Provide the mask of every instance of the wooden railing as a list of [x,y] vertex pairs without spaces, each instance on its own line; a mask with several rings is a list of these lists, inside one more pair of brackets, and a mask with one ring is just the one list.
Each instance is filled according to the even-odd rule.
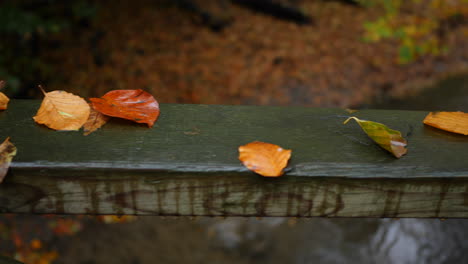
[[[408,154],[398,160],[373,143],[356,124],[341,125],[350,114],[343,109],[325,109],[313,108],[162,104],[160,118],[153,128],[123,121],[114,120],[89,136],[83,136],[81,132],[57,132],[36,124],[32,118],[39,106],[40,101],[12,100],[8,110],[0,112],[0,139],[9,137],[19,150],[4,181],[0,186],[0,211],[6,213],[65,214],[198,215],[209,216],[382,217],[468,217],[468,137],[449,133],[424,126],[421,122],[428,112],[365,110],[351,114],[360,118],[380,122],[403,132],[408,141]],[[255,140],[273,143],[292,150],[292,158],[284,176],[277,178],[264,178],[249,171],[238,160],[238,146]]]

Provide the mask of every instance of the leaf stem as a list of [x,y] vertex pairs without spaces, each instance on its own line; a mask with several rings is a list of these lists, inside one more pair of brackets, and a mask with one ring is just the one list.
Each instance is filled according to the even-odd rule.
[[46,95],[46,93],[42,86],[43,85],[38,85],[39,89],[41,90],[44,95],[45,97]]
[[347,124],[349,121],[349,120],[353,119],[357,122],[359,123],[359,121],[362,121],[356,117],[349,117],[348,119],[343,122],[343,124]]

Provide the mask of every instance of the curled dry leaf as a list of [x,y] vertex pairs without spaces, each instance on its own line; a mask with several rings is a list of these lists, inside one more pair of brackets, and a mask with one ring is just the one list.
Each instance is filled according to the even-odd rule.
[[[0,92],[0,110],[6,110],[8,105],[9,99],[4,93]],[[0,81],[0,90],[4,88],[5,84],[5,81]]]
[[152,95],[140,89],[136,90],[118,90],[110,91],[100,98],[90,98],[93,108],[105,115],[127,119],[139,123],[146,123],[149,127],[153,126],[158,117],[160,112],[158,103]]
[[263,176],[268,177],[277,177],[283,175],[283,170],[286,166],[291,156],[291,150],[284,149],[277,145],[261,142],[255,141],[239,147],[239,158],[242,163],[249,169]]
[[91,107],[89,117],[83,127],[84,129],[84,134],[85,136],[90,134],[101,127],[105,124],[106,124],[110,117],[106,116],[92,108]]
[[365,120],[361,120],[355,117],[350,117],[343,123],[346,124],[349,120],[354,119],[360,126],[369,137],[380,146],[391,153],[396,157],[399,158],[407,153],[407,149],[406,148],[407,142],[402,136],[400,132],[389,128],[383,124],[375,122]]
[[459,134],[468,135],[468,113],[458,112],[432,112],[427,115],[423,121],[424,124],[435,127],[440,129]]
[[33,118],[37,123],[45,125],[54,130],[79,130],[88,119],[90,111],[90,108],[88,104],[83,98],[64,91],[58,91],[46,92],[40,87],[45,97],[37,113]]
[[9,137],[1,144],[0,145],[0,183],[1,183],[6,175],[11,162],[13,157],[16,155],[17,151],[16,147],[9,141]]

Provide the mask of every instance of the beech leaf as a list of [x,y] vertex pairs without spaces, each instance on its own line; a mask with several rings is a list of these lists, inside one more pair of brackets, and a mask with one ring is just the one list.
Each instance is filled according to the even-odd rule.
[[268,177],[277,177],[283,175],[283,170],[287,165],[289,159],[290,159],[292,151],[284,149],[279,146],[274,144],[255,141],[239,147],[239,159],[248,169],[253,171],[263,176]]
[[343,123],[346,124],[349,120],[353,119],[356,121],[368,136],[381,147],[393,154],[397,158],[399,158],[407,153],[407,149],[406,148],[407,142],[402,136],[400,132],[389,128],[383,124],[366,120],[362,120],[355,117],[350,117]]
[[84,134],[85,136],[90,134],[98,129],[108,122],[107,121],[111,118],[108,116],[104,115],[101,113],[92,108],[91,107],[89,117],[83,127],[84,129]]
[[16,155],[17,151],[16,147],[9,141],[9,137],[1,144],[0,145],[0,183],[2,182],[6,175],[13,157]]
[[90,112],[90,108],[87,102],[82,98],[73,94],[63,91],[58,91],[46,92],[40,87],[45,97],[37,113],[33,118],[37,123],[45,125],[54,130],[79,130],[87,120]]
[[[8,105],[9,99],[4,93],[0,92],[0,110],[6,110]],[[3,89],[5,85],[5,81],[0,81],[0,90],[2,90]]]
[[464,135],[468,135],[468,113],[464,113],[459,111],[457,112],[432,112],[427,115],[423,121],[424,124],[441,129],[447,131]]
[[100,98],[90,98],[93,108],[105,115],[115,117],[131,120],[138,123],[145,123],[150,127],[152,127],[159,116],[160,111],[158,102],[156,100],[152,95],[140,89],[136,90],[118,90],[110,91]]

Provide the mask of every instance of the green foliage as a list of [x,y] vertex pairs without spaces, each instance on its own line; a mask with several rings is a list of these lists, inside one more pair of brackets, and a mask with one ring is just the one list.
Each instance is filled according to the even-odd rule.
[[16,34],[24,36],[31,34],[35,32],[47,33],[52,32],[58,32],[63,28],[65,24],[61,21],[55,21],[52,19],[44,18],[32,11],[23,10],[16,6],[8,5],[0,7],[0,32],[8,34]]
[[52,69],[37,58],[40,52],[39,42],[46,40],[50,36],[71,29],[84,21],[91,19],[95,16],[97,10],[95,5],[84,0],[76,1],[44,0],[20,0],[12,1],[7,0],[1,2],[0,7],[0,80],[7,81],[8,94],[17,95],[21,93],[22,88],[31,83],[50,73]]
[[402,64],[407,64],[422,56],[429,55],[438,55],[449,50],[443,44],[443,40],[440,33],[447,21],[456,16],[464,16],[468,15],[466,8],[462,8],[462,5],[466,5],[466,0],[456,0],[452,1],[436,0],[411,0],[407,1],[395,0],[360,0],[361,4],[370,8],[380,9],[382,15],[374,21],[369,21],[364,24],[365,32],[364,41],[371,42],[377,42],[386,39],[392,39],[397,41],[399,46],[398,51],[398,61]]

